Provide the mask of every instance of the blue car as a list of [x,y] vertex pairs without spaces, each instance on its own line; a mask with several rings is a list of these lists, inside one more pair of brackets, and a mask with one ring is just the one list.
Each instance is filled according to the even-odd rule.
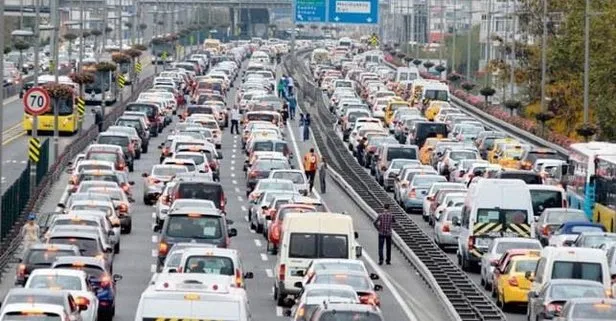
[[549,240],[549,246],[571,246],[582,232],[606,232],[606,228],[602,224],[594,223],[586,221],[570,221],[562,224],[552,235]]
[[106,267],[104,260],[94,257],[72,256],[64,256],[56,259],[51,268],[83,270],[88,274],[88,281],[99,301],[98,314],[98,320],[105,321],[112,321],[115,311],[116,283],[123,278],[121,275],[115,274],[112,277]]

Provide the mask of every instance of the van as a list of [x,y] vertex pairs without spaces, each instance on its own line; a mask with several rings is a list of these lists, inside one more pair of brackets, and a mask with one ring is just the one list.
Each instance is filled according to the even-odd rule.
[[415,67],[398,67],[396,71],[396,74],[394,80],[396,83],[404,81],[411,81],[417,79],[419,79],[419,72],[417,68]]
[[568,247],[553,247],[549,246],[542,250],[541,257],[534,272],[527,272],[525,277],[532,282],[531,291],[537,292],[542,288],[544,284],[554,279],[577,279],[595,281],[603,284],[606,291],[611,292],[611,277],[606,255],[604,251],[599,249]]
[[171,274],[163,273],[156,276],[154,284],[149,285],[141,295],[135,315],[134,321],[177,320],[187,319],[206,320],[227,320],[248,321],[252,319],[247,295],[244,289],[229,286],[226,277],[208,274],[176,273]]
[[547,185],[529,185],[533,207],[534,216],[538,218],[545,209],[550,208],[567,208],[567,203],[565,190],[561,186]]
[[435,137],[440,139],[448,137],[448,131],[447,124],[443,122],[420,121],[415,124],[414,128],[409,137],[411,137],[414,139],[409,143],[416,145],[421,148],[425,142],[427,138]]
[[471,185],[464,201],[461,218],[454,218],[452,222],[454,226],[460,227],[460,235],[458,241],[458,260],[463,270],[468,271],[472,268],[477,266],[483,255],[490,246],[494,238],[503,237],[527,237],[534,238],[532,198],[528,187],[524,181],[513,179],[483,179]]
[[312,213],[286,213],[283,224],[280,248],[275,270],[276,271],[274,291],[274,296],[279,306],[284,306],[286,296],[300,293],[301,289],[295,287],[295,282],[301,282],[305,271],[313,259],[323,258],[338,259],[354,259],[360,257],[362,253],[362,248],[356,242],[358,235],[354,230],[352,218],[344,214],[320,212]]

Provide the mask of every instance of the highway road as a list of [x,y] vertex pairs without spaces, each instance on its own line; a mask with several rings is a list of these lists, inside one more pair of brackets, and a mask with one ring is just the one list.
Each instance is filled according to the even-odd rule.
[[[408,216],[428,235],[433,238],[434,236],[434,228],[422,219],[421,214],[409,214]],[[514,307],[511,311],[505,312],[508,321],[519,321],[526,320],[526,307]],[[480,275],[477,273],[467,272],[467,274],[480,288],[484,289],[480,284]],[[445,253],[453,262],[457,262],[456,253],[455,249],[450,250],[448,249]],[[328,189],[334,184],[336,188],[338,187],[335,182],[329,180],[326,183]],[[294,132],[298,132],[299,128],[297,123],[293,123],[292,125]],[[304,144],[305,146],[314,145],[312,140]],[[304,147],[302,153],[306,153],[310,147]],[[329,191],[324,199],[327,201],[330,197]],[[334,199],[338,198],[338,194],[334,194],[335,196],[330,198]],[[490,292],[484,291],[486,295],[490,296]],[[393,194],[389,193],[392,198],[393,201]],[[307,112],[310,112],[310,109],[306,109]],[[341,133],[338,133],[340,138],[341,139]],[[326,99],[326,95],[323,95],[324,99]],[[366,217],[363,213],[360,215]],[[312,79],[311,75],[308,79]],[[342,140],[339,142],[342,143]]]
[[[29,137],[22,128],[23,106],[21,99],[10,98],[7,104],[4,105],[2,110],[4,118],[2,122],[4,126],[2,146],[3,150],[2,167],[2,190],[9,187],[19,176],[27,164],[27,141]],[[58,141],[60,153],[74,140],[78,137],[79,133],[72,136],[60,136]],[[151,65],[151,59],[142,59],[144,62],[144,69],[140,76],[142,79],[150,76],[154,74],[154,66]],[[84,131],[94,123],[94,116],[91,111],[92,106],[86,106],[86,113],[83,126]],[[53,153],[53,136],[45,135],[40,139],[50,138],[50,153]],[[125,101],[130,95],[130,86],[126,86],[123,91]],[[117,102],[113,105],[106,108],[106,113],[109,113],[113,108],[119,104],[119,97]]]
[[[276,306],[273,297],[274,271],[276,257],[267,253],[265,239],[249,230],[246,215],[248,203],[245,197],[245,174],[242,169],[244,157],[239,136],[232,136],[226,130],[223,137],[221,181],[228,199],[227,214],[234,222],[233,227],[238,228],[238,236],[232,239],[231,247],[240,250],[246,270],[254,272],[255,278],[246,281],[253,320],[258,321],[284,320],[282,308]],[[375,283],[384,285],[384,291],[380,292],[383,312],[386,320],[392,321],[447,320],[444,312],[430,290],[412,267],[407,264],[398,253],[393,253],[393,265],[380,267],[375,264],[377,236],[372,224],[343,192],[330,181],[330,189],[327,194],[319,196],[332,211],[349,213],[353,217],[356,229],[360,235],[359,239],[364,249],[363,260],[370,271],[379,274],[381,279]],[[153,165],[158,163],[159,155],[157,149],[152,149],[135,163],[135,171],[129,175],[136,183],[132,190],[138,202],[133,204],[133,229],[131,235],[122,235],[121,246],[121,253],[116,256],[114,268],[115,272],[124,276],[117,286],[118,292],[117,310],[115,320],[122,321],[133,320],[136,307],[141,293],[145,288],[155,266],[156,234],[152,230],[152,206],[145,206],[141,200],[143,189],[142,172],[148,172]],[[62,198],[69,176],[64,174],[48,196],[40,212],[48,212],[55,211],[57,202]],[[14,267],[10,267],[0,283],[0,295],[4,295],[14,282]],[[296,155],[300,155],[308,148],[308,144],[296,141],[297,130],[286,132],[286,137],[293,143]],[[171,128],[167,128],[161,136],[152,139],[151,146],[156,146],[165,138]],[[233,92],[228,96],[233,98]]]

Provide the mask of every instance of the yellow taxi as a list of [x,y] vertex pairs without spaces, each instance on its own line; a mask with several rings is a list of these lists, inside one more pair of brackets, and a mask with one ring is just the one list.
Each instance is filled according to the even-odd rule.
[[430,121],[434,121],[435,117],[440,113],[441,108],[451,108],[451,106],[448,102],[440,101],[430,101],[428,106],[425,111],[425,117]]
[[395,111],[400,108],[410,108],[410,103],[403,100],[399,97],[395,97],[394,99],[390,100],[385,109],[385,123],[388,127],[392,120]]
[[500,139],[496,139],[494,142],[492,149],[488,150],[487,156],[487,160],[491,163],[497,164],[498,162],[495,158],[494,156],[499,153],[502,153],[503,150],[505,150],[507,145],[512,146],[516,145],[516,144],[520,145],[520,142],[514,139],[510,138],[504,138]]
[[534,272],[541,255],[535,252],[529,252],[529,254],[512,257],[508,264],[505,266],[496,280],[497,304],[505,308],[512,304],[528,304],[528,293],[531,287],[531,281],[524,276],[528,272]]
[[443,139],[435,137],[429,137],[431,138],[427,138],[423,146],[420,148],[419,153],[419,159],[421,163],[425,165],[429,165],[430,163],[431,156],[434,149],[434,148],[439,141]]
[[521,160],[525,152],[525,149],[523,145],[516,145],[512,146],[506,146],[507,149],[503,150],[500,154],[495,154],[495,158],[497,156],[498,164],[504,168],[513,169],[521,169]]

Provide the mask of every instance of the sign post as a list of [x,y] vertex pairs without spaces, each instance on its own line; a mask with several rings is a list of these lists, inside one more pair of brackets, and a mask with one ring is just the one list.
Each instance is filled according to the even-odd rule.
[[40,159],[40,142],[38,138],[38,116],[48,112],[51,106],[51,99],[49,93],[43,87],[32,87],[23,96],[24,111],[32,116],[32,136],[29,140],[28,149],[28,153],[31,164],[30,165],[30,187],[36,186],[36,179],[37,169],[36,165]]

